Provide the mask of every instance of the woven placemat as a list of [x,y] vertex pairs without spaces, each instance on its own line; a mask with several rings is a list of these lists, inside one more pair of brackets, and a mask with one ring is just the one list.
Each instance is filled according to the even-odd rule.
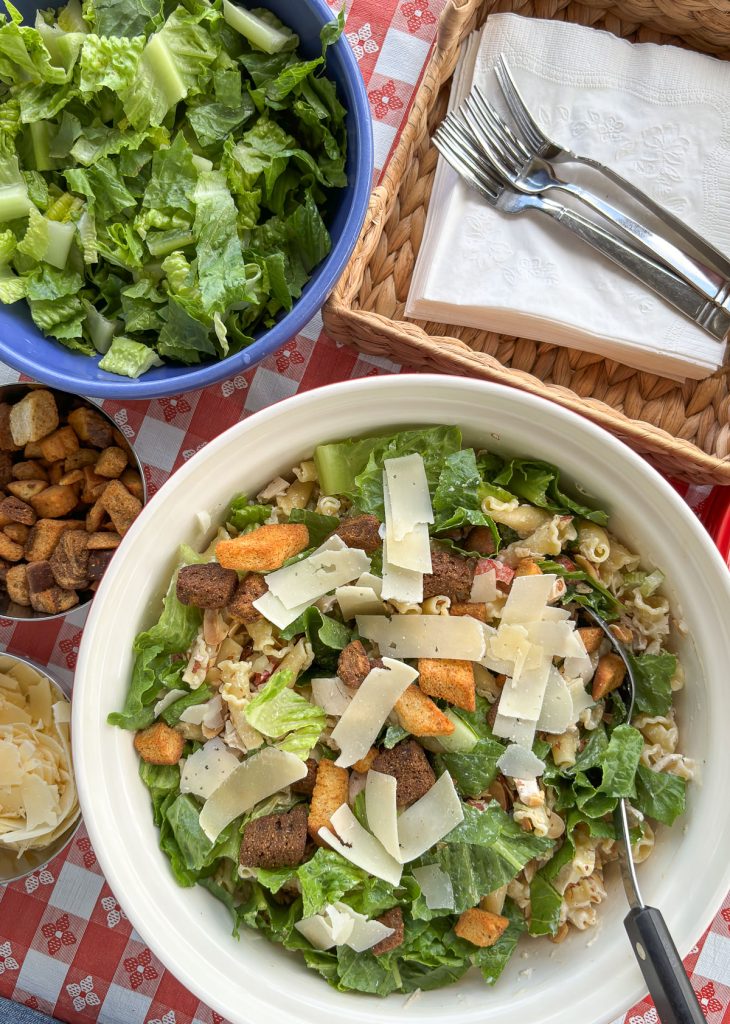
[[730,59],[730,0],[695,2],[691,0],[603,3],[532,0],[450,0],[442,14],[437,43],[425,71],[406,126],[382,180],[373,192],[365,223],[352,258],[325,308],[325,327],[333,337],[368,352],[414,367],[493,380],[545,397],[586,416],[615,433],[665,472],[699,483],[730,483],[730,366],[704,380],[679,383],[587,353],[535,341],[436,323],[404,319],[404,306],[424,228],[437,156],[429,137],[446,112],[450,82],[462,41],[492,13],[511,11],[528,16],[566,20],[601,28],[632,40],[678,44]]

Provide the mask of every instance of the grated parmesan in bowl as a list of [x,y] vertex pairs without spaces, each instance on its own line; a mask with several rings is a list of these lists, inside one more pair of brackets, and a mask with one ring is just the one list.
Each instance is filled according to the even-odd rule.
[[70,733],[70,703],[58,683],[29,662],[4,653],[0,658],[0,882],[9,882],[40,868],[64,848],[78,827],[80,814],[71,756]]

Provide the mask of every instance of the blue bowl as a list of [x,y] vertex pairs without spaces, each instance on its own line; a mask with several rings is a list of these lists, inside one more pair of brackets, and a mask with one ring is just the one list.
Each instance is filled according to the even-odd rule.
[[[202,388],[249,369],[298,333],[324,304],[349,259],[363,223],[370,194],[373,171],[373,150],[369,103],[360,70],[344,35],[327,52],[327,74],[337,83],[339,99],[347,109],[348,158],[347,163],[348,187],[334,192],[329,225],[333,246],[325,260],[317,267],[293,308],[270,329],[259,332],[253,344],[243,351],[219,361],[192,367],[170,364],[150,370],[136,381],[99,370],[99,357],[84,356],[66,349],[61,343],[43,336],[33,323],[25,302],[0,307],[0,359],[22,372],[50,386],[78,394],[103,398],[145,400]],[[323,0],[257,0],[252,6],[267,7],[300,36],[302,55],[312,58],[320,54],[320,30],[335,15]],[[27,21],[33,23],[36,9],[60,5],[52,1],[35,5],[30,0],[15,2]]]

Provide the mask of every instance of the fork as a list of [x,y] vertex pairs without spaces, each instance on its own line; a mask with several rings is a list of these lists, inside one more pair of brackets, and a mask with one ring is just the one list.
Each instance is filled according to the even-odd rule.
[[433,141],[439,151],[449,163],[491,206],[508,215],[517,215],[530,210],[541,212],[563,225],[617,265],[654,290],[673,306],[719,341],[724,341],[730,331],[730,313],[704,300],[686,283],[666,268],[583,216],[552,200],[538,195],[520,194],[513,190],[487,162],[468,125],[456,113],[448,114],[434,135]]
[[696,253],[702,257],[707,267],[723,277],[725,285],[730,279],[730,259],[703,238],[677,217],[654,200],[631,182],[609,167],[592,158],[578,154],[553,142],[543,131],[532,116],[517,86],[505,56],[501,53],[494,70],[500,87],[508,107],[529,149],[538,156],[552,163],[580,163],[599,172],[639,203],[674,233]]
[[500,172],[517,191],[535,195],[554,189],[564,192],[580,200],[630,237],[650,255],[657,258],[694,288],[697,292],[720,307],[730,300],[730,282],[687,254],[667,239],[638,222],[582,186],[558,178],[549,163],[527,148],[495,110],[478,87],[474,86],[471,93],[461,108],[463,115],[472,128],[476,137]]

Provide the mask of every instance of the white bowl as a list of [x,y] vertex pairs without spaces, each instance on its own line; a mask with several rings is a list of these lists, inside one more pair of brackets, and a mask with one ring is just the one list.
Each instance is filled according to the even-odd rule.
[[158,846],[147,791],[139,779],[131,735],[106,724],[107,714],[122,705],[130,677],[134,635],[156,618],[174,565],[177,544],[202,542],[194,513],[204,509],[220,516],[234,492],[252,493],[313,450],[318,442],[420,424],[458,424],[468,443],[551,461],[611,512],[611,528],[651,564],[667,572],[667,592],[692,638],[679,644],[688,682],[679,699],[682,749],[702,764],[703,782],[689,786],[688,813],[670,830],[660,829],[656,851],[639,873],[646,901],[660,907],[683,956],[704,931],[730,886],[730,806],[723,798],[730,775],[730,744],[726,741],[730,575],[702,526],[668,484],[638,456],[603,430],[559,407],[520,392],[482,382],[436,376],[418,375],[363,380],[330,386],[286,400],[229,429],[183,466],[147,505],[118,550],[92,606],[78,660],[73,707],[74,756],[84,818],[103,871],[135,928],[168,968],[200,998],[236,1024],[273,1020],[280,1024],[408,1021],[464,1023],[486,1020],[573,1024],[609,1022],[643,996],[645,988],[621,923],[628,909],[619,879],[613,878],[597,931],[575,933],[562,945],[526,940],[497,985],[488,989],[477,975],[409,1001],[397,994],[384,999],[336,992],[297,958],[245,928],[239,942],[233,940],[227,911],[202,888],[179,889]]

